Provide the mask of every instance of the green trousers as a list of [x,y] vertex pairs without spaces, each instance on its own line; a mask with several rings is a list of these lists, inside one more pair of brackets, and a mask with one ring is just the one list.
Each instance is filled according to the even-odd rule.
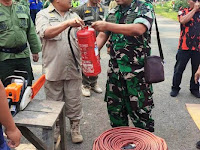
[[153,100],[152,97],[153,92],[152,85],[148,84],[146,84],[143,75],[139,74],[138,75],[126,80],[121,76],[115,73],[109,73],[107,82],[106,87],[105,101],[107,102],[107,108],[111,123],[112,128],[113,127],[124,126],[128,126],[128,116],[129,116],[133,123],[135,127],[137,127],[148,130],[148,131],[153,132],[154,130],[154,121],[151,116],[151,111],[154,106]]

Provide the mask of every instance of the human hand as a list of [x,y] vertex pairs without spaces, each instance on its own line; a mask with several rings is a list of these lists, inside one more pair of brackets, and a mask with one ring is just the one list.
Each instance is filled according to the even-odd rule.
[[39,55],[37,54],[32,54],[33,60],[35,62],[37,62],[39,59]]
[[106,29],[107,22],[103,21],[97,21],[92,23],[91,27],[100,32],[104,32]]
[[5,130],[5,134],[7,135],[8,142],[8,146],[12,148],[13,148],[17,147],[20,143],[21,137],[22,136],[21,133],[17,127],[16,126],[14,130],[10,130],[6,128]]
[[83,27],[85,25],[83,20],[82,19],[77,17],[77,18],[72,19],[68,20],[69,25],[72,27]]
[[197,1],[199,0],[197,0],[194,5],[194,6],[193,10],[194,8],[196,12],[199,11],[200,7],[200,3]]
[[197,84],[200,77],[200,70],[199,68],[195,74],[195,83]]

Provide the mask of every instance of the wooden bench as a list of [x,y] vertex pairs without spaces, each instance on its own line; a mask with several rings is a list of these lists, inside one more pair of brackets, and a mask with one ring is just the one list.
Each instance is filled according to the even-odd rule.
[[[60,131],[60,146],[61,150],[67,150],[66,143],[66,128],[65,111],[64,102],[56,101],[40,100],[36,100],[34,99],[24,110],[19,112],[14,118],[15,122],[17,126],[20,130],[25,138],[29,141],[39,150],[53,150],[55,149],[54,138],[54,130],[56,125],[56,121],[59,117]],[[32,132],[27,128],[29,127],[40,128],[43,130],[42,135],[43,142]]]
[[186,107],[188,111],[195,123],[199,129],[200,131],[200,104],[186,104]]

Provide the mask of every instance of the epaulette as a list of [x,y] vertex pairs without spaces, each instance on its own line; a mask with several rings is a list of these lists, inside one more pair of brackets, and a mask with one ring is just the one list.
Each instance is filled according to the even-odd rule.
[[[113,8],[109,10],[108,13],[109,14],[115,14],[116,10],[117,9]],[[118,5],[117,7],[119,7]]]

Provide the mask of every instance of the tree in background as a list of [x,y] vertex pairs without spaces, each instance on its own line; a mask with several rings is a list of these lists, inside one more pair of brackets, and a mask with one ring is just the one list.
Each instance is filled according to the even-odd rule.
[[176,0],[175,3],[174,10],[178,12],[178,11],[180,7],[185,7],[183,8],[188,7],[188,5],[187,0]]

